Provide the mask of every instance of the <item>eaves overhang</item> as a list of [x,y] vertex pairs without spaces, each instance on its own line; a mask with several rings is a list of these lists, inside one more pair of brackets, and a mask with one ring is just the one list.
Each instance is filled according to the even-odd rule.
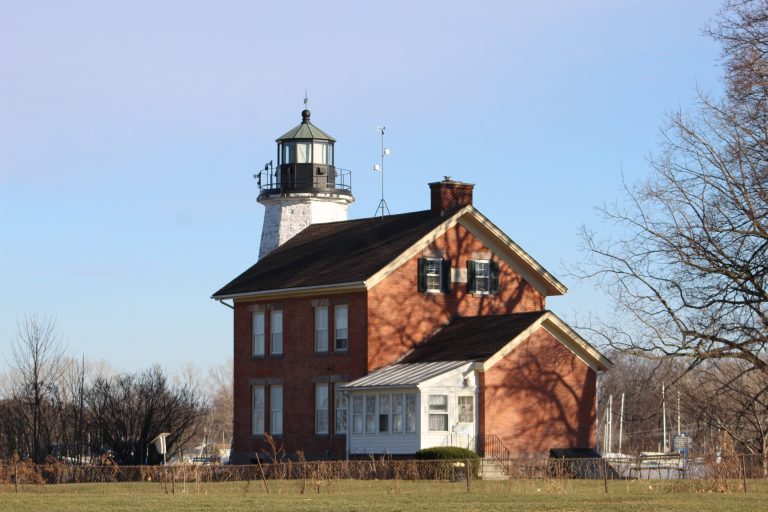
[[330,294],[359,291],[363,291],[367,290],[365,282],[361,281],[356,282],[289,288],[257,291],[229,294],[214,295],[210,297],[215,300],[233,300],[237,301],[253,299],[252,300],[295,297],[321,293]]

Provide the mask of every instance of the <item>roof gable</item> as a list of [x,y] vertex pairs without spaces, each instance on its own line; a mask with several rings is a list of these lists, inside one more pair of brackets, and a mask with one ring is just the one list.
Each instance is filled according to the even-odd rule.
[[543,328],[591,368],[596,371],[606,370],[613,366],[611,362],[553,313],[549,311],[540,311],[505,315],[466,317],[458,317],[399,361],[404,364],[415,364],[470,360],[482,363],[479,369],[486,372],[539,329]]
[[315,224],[309,226],[287,242],[276,249],[215,293],[212,298],[221,299],[281,293],[299,293],[319,288],[351,290],[363,290],[372,288],[457,224],[461,224],[540,292],[544,295],[559,295],[565,293],[566,288],[530,256],[475,208],[469,205],[456,210],[452,215],[442,216],[426,211],[355,220]]

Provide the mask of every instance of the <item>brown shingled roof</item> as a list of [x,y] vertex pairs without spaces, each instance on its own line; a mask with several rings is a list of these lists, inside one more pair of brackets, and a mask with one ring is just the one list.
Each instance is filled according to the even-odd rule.
[[428,211],[410,213],[373,218],[317,224],[311,225],[259,261],[214,294],[212,298],[224,298],[235,295],[266,291],[339,284],[365,281],[440,224],[447,219]]
[[457,317],[433,336],[417,347],[398,363],[404,364],[449,361],[485,361],[498,352],[512,340],[532,325],[549,311],[532,312],[503,315],[468,317]]

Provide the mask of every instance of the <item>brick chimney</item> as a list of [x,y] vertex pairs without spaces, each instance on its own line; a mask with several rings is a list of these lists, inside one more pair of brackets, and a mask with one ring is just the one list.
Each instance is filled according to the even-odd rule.
[[467,205],[471,205],[472,201],[474,184],[464,183],[452,180],[449,176],[445,176],[443,180],[438,182],[429,183],[431,194],[431,211],[436,214],[443,215],[453,210]]

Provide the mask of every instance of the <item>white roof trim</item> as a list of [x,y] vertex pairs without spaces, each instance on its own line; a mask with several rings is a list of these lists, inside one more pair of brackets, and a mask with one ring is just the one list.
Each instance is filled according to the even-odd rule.
[[365,282],[359,281],[357,282],[339,283],[335,284],[276,289],[242,293],[221,295],[214,295],[210,298],[217,300],[234,299],[271,297],[275,296],[287,296],[302,295],[308,292],[318,292],[339,293],[347,291],[361,291],[366,290]]
[[547,312],[534,323],[514,338],[501,349],[482,364],[482,371],[487,371],[531,336],[538,328],[543,328],[577,357],[594,371],[604,371],[613,367],[613,363],[585,340],[552,312]]
[[467,214],[462,216],[459,223],[467,229],[496,254],[504,259],[505,263],[546,296],[555,295],[564,295],[568,289],[561,283],[540,264],[487,218],[473,207]]
[[549,272],[475,208],[471,205],[467,205],[456,212],[403,252],[375,274],[365,281],[366,288],[370,289],[380,282],[404,264],[420,254],[425,248],[457,224],[461,224],[474,235],[493,252],[503,259],[506,264],[544,295],[561,295],[568,291],[566,287],[555,278]]

